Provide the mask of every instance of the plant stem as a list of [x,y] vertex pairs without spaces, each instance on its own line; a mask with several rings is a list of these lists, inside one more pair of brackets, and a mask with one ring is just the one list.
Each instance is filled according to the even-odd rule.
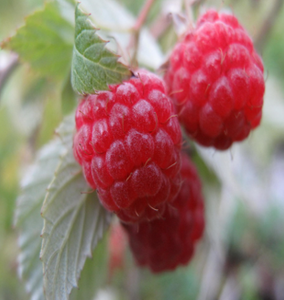
[[131,61],[131,65],[137,65],[137,62],[136,57],[137,57],[139,41],[140,31],[146,20],[148,14],[155,0],[146,0],[146,1],[141,11],[135,24],[132,29],[133,31],[133,39],[131,44],[134,46],[134,52]]
[[135,24],[133,28],[134,31],[139,31],[145,22],[147,16],[155,0],[146,0],[146,1],[141,11]]

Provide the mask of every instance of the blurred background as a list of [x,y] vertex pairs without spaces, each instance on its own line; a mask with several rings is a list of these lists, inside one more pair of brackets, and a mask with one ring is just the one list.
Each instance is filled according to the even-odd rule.
[[[99,292],[97,299],[155,299],[168,300],[209,299],[284,300],[284,83],[284,9],[283,0],[248,0],[200,1],[196,0],[192,6],[194,18],[204,7],[214,7],[233,11],[252,37],[259,53],[264,58],[266,87],[262,125],[254,131],[246,142],[235,146],[228,152],[220,153],[191,146],[190,153],[200,172],[206,201],[206,215],[207,227],[204,238],[196,250],[196,255],[189,266],[159,275],[152,275],[148,270],[137,270],[127,249],[123,264],[115,269],[112,275]],[[0,226],[0,300],[30,299],[17,275],[17,256],[19,252],[17,244],[17,231],[12,227],[16,200],[20,190],[20,180],[28,165],[33,161],[36,151],[54,136],[54,130],[60,123],[64,115],[72,111],[76,104],[76,97],[72,90],[69,77],[59,82],[41,76],[32,70],[28,64],[19,63],[17,55],[0,49]],[[147,19],[147,24],[166,55],[176,40],[175,30],[168,16],[169,12],[175,10],[179,1],[171,0],[157,0],[153,6]],[[24,23],[24,18],[36,9],[43,8],[44,0],[0,0],[0,41],[14,34],[16,29]],[[134,14],[138,14],[143,4],[143,0],[117,0]]]

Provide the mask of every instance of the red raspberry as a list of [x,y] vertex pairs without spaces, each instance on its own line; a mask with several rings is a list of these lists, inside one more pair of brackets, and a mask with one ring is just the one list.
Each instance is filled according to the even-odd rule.
[[167,206],[162,218],[154,220],[150,222],[143,222],[139,224],[125,224],[124,227],[127,231],[131,248],[136,261],[141,266],[147,266],[154,272],[160,272],[174,269],[180,265],[186,265],[193,256],[194,248],[195,243],[202,237],[204,228],[204,212],[203,199],[201,191],[201,183],[195,168],[186,155],[183,155],[182,162],[182,167],[181,171],[183,182],[180,192],[174,202]]
[[168,93],[176,105],[179,115],[179,119],[185,128],[190,137],[194,139],[203,146],[213,146],[221,151],[230,147],[233,142],[244,140],[249,135],[250,131],[258,126],[261,121],[264,90],[263,65],[261,59],[254,49],[252,41],[244,29],[233,15],[218,13],[214,10],[210,10],[199,18],[196,28],[190,31],[184,36],[183,40],[176,45],[171,55],[168,69],[165,75],[165,80],[168,87]]
[[138,76],[130,79],[122,84],[110,86],[110,91],[101,91],[96,94],[86,96],[79,105],[76,112],[76,126],[77,132],[74,137],[73,153],[76,159],[82,166],[85,177],[90,186],[97,190],[101,202],[105,208],[116,213],[123,222],[136,222],[145,219],[149,220],[158,216],[163,212],[165,203],[171,201],[176,195],[181,184],[179,171],[180,165],[181,132],[178,120],[174,114],[174,108],[171,101],[166,95],[163,81],[148,71],[143,70],[138,72]]

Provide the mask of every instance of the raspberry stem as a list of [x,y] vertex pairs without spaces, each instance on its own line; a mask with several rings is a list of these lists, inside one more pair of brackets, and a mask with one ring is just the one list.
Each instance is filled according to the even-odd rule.
[[143,25],[144,24],[148,14],[155,0],[146,0],[146,1],[139,15],[135,24],[132,29],[133,31],[133,40],[129,43],[133,45],[134,51],[133,56],[131,60],[131,65],[133,66],[137,65],[136,56],[137,58],[138,46],[139,42],[140,30]]
[[146,1],[141,11],[135,24],[133,28],[134,31],[140,31],[140,30],[143,25],[150,10],[155,0],[146,0]]

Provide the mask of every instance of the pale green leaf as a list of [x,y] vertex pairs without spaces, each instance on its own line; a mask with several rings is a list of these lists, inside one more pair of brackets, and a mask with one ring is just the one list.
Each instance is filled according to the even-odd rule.
[[103,240],[99,242],[93,253],[93,257],[91,259],[87,259],[84,267],[81,273],[79,281],[79,289],[73,289],[70,299],[73,300],[77,300],[88,299],[93,300],[98,291],[107,280],[108,270],[108,261],[109,255],[107,249],[107,243],[109,235],[106,235]]
[[141,31],[140,38],[138,53],[137,57],[138,63],[149,68],[149,69],[156,70],[165,62],[165,57],[162,52],[157,42],[147,29],[143,28]]
[[[70,264],[70,268],[67,280],[73,279],[78,280],[78,277],[83,266],[87,255],[90,256],[109,221],[110,216],[104,210],[100,205],[94,193],[89,195],[80,193],[82,187],[86,192],[88,189],[80,171],[80,167],[75,163],[73,158],[70,154],[66,156],[66,149],[72,149],[73,130],[75,125],[74,118],[74,114],[64,119],[57,131],[59,137],[40,151],[34,164],[24,177],[22,183],[22,192],[17,201],[17,206],[15,218],[15,223],[20,232],[19,239],[20,250],[19,261],[19,273],[25,282],[27,291],[31,294],[31,300],[44,300],[43,287],[43,265],[39,258],[42,241],[40,236],[44,222],[40,215],[40,210],[49,185],[54,177],[54,173],[56,169],[58,173],[50,187],[49,195],[45,203],[48,207],[44,206],[44,214],[47,218],[45,229],[50,231],[51,225],[49,221],[58,220],[58,214],[64,211],[56,211],[59,206],[64,205],[64,200],[69,201],[65,208],[75,206],[74,211],[80,212],[74,228],[64,237],[69,237],[65,245],[68,249],[73,264]],[[98,275],[106,262],[106,258],[102,253],[105,248],[104,243],[95,250],[93,259],[87,262],[86,268],[79,283],[82,289],[74,293],[73,299],[83,299],[81,295],[90,295],[95,293],[97,287],[101,284],[104,277],[98,279]],[[55,226],[52,231],[55,235],[49,235],[49,231],[44,231],[44,249],[46,255],[58,246],[55,239],[60,237],[55,234],[62,232]],[[72,188],[62,186],[63,180],[68,180],[71,176],[75,177],[74,182],[75,186],[80,186],[78,190],[74,193]],[[90,283],[87,274],[91,274],[96,281],[88,291],[83,291]],[[50,204],[49,199],[57,193],[63,196],[58,198],[55,204]],[[67,283],[59,280],[54,287],[58,287],[63,290]],[[60,161],[62,157],[67,157],[74,169],[70,170],[66,160]],[[63,224],[66,224],[66,219],[60,215],[63,221],[59,225],[60,229],[64,230]],[[46,271],[46,280],[49,278],[52,267]],[[66,177],[62,178],[64,171],[72,171]],[[72,195],[69,200],[63,197],[70,193]],[[63,170],[59,167],[67,164],[66,169]],[[44,262],[44,267],[50,267],[49,263]],[[76,224],[85,224],[84,229]],[[82,237],[78,243],[78,233]],[[85,213],[85,218],[81,219],[82,213]],[[59,187],[58,191],[56,191],[55,183]],[[47,299],[51,299],[49,293],[47,293]],[[58,299],[67,299],[57,295]],[[76,197],[79,193],[79,198],[71,198]],[[73,211],[68,211],[71,215]],[[76,255],[74,260],[72,255]],[[68,218],[68,212],[65,218]],[[76,250],[80,252],[76,254]]]
[[59,162],[60,155],[62,155],[65,149],[58,139],[45,146],[38,154],[34,164],[26,174],[23,179],[21,186],[22,186],[22,191],[17,200],[17,205],[15,217],[15,226],[20,229],[19,238],[20,253],[19,258],[19,274],[25,283],[27,291],[31,294],[31,300],[43,300],[43,277],[42,264],[39,258],[39,255],[42,241],[40,236],[43,225],[43,220],[40,215],[40,210],[46,193],[46,189],[50,182],[54,174],[54,171]]
[[72,71],[72,85],[74,89],[81,94],[93,93],[97,90],[107,90],[109,84],[113,84],[122,82],[122,80],[127,79],[131,74],[127,67],[118,62],[118,56],[111,52],[105,47],[107,42],[101,39],[96,33],[97,29],[91,24],[89,17],[80,10],[77,5],[75,13],[75,42],[73,50]]
[[80,273],[85,263],[87,257],[92,255],[92,251],[102,237],[110,222],[111,215],[102,207],[95,192],[91,194],[89,188],[82,174],[80,166],[75,161],[71,150],[63,158],[54,178],[50,186],[42,208],[42,215],[44,219],[44,226],[42,234],[43,238],[41,253],[44,271],[44,289],[47,300],[67,300],[73,287],[77,287]]
[[73,136],[75,128],[75,118],[74,114],[70,114],[70,115],[64,118],[64,122],[62,122],[56,130],[56,134],[58,135],[66,149],[72,149],[73,141]]
[[43,10],[37,11],[26,18],[25,25],[18,29],[14,36],[2,43],[2,47],[10,49],[18,53],[23,61],[27,62],[37,71],[42,75],[50,77],[57,80],[61,80],[65,78],[70,68],[72,53],[74,27],[62,16],[60,11],[56,2],[47,2]]
[[58,2],[58,7],[61,14],[64,19],[74,26],[75,24],[74,15],[76,4],[77,2],[74,0],[56,0],[57,4]]
[[135,20],[134,16],[124,7],[116,1],[110,0],[103,1],[95,0],[92,1],[88,0],[82,0],[81,5],[85,10],[91,13],[90,17],[100,29],[107,30],[118,31],[129,31],[134,24]]

